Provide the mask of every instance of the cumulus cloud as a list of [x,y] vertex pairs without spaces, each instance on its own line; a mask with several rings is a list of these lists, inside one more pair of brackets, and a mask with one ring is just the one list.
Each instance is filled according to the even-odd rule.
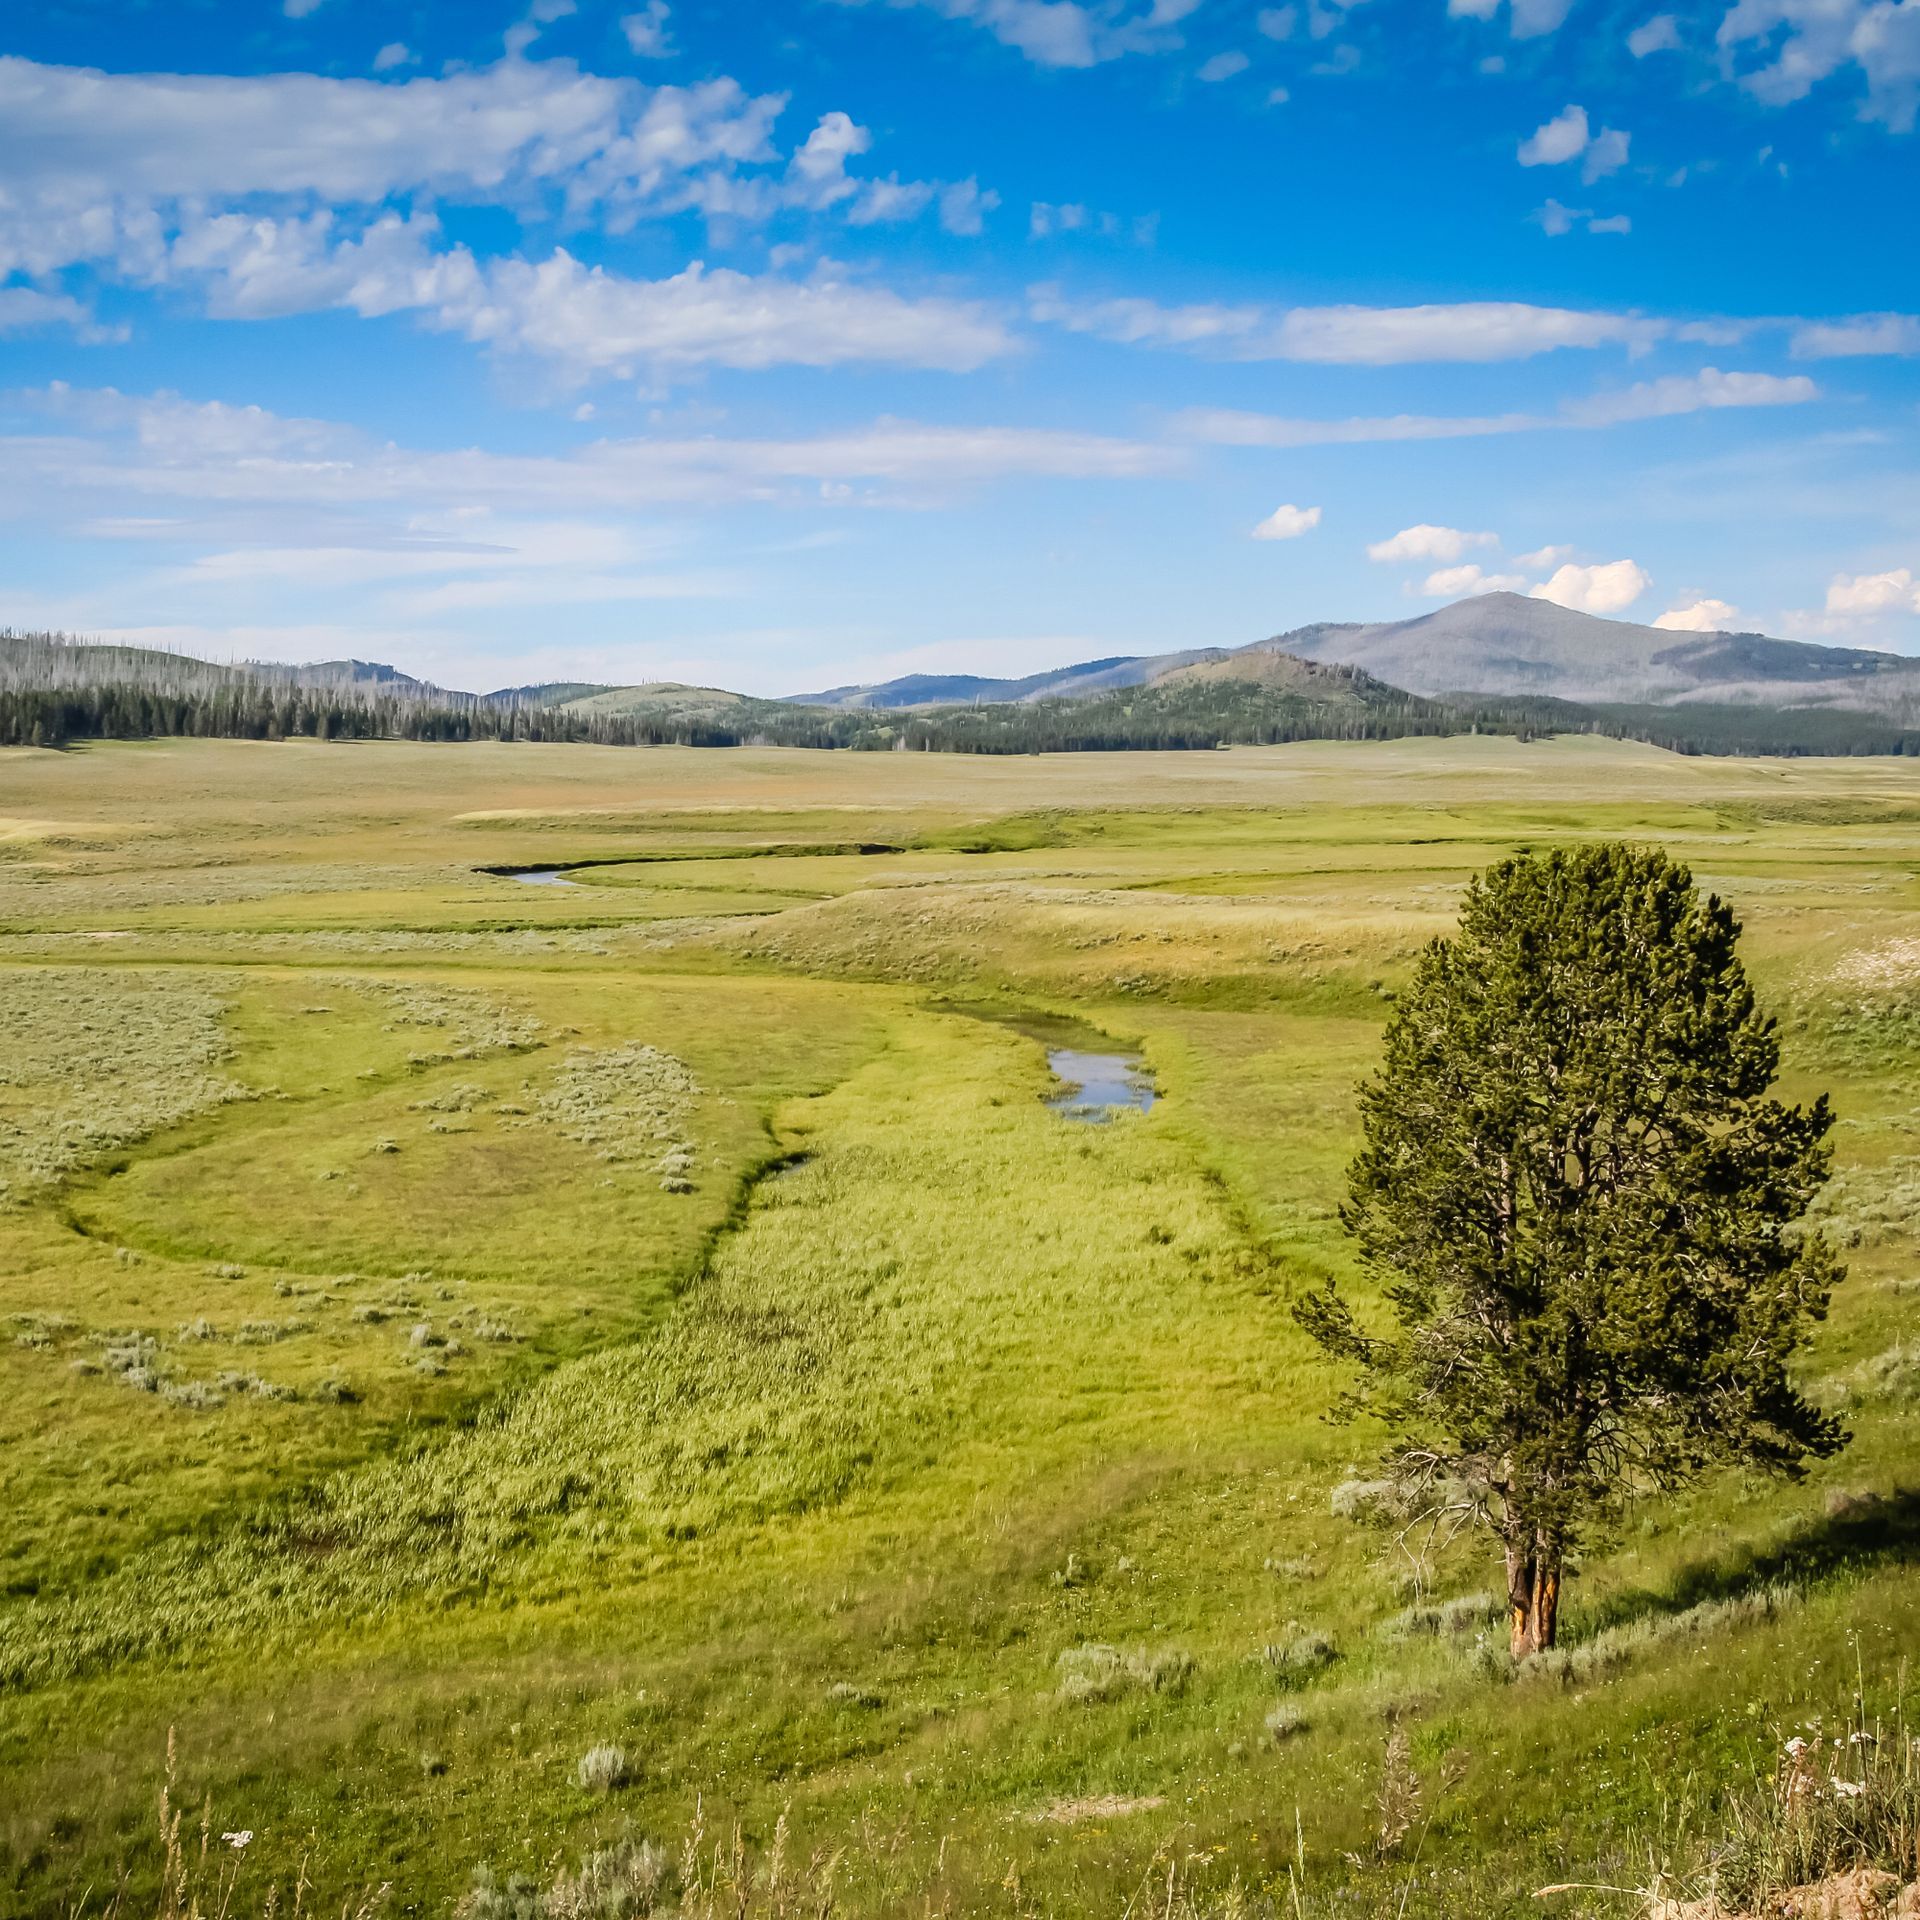
[[[934,207],[949,233],[976,234],[998,197],[978,184],[863,177],[848,171],[872,137],[843,112],[826,113],[784,164],[771,136],[784,99],[749,96],[730,78],[655,89],[582,73],[569,62],[508,60],[488,69],[391,83],[300,74],[245,77],[110,74],[0,58],[0,272],[42,276],[81,264],[135,286],[198,292],[215,315],[254,319],[335,308],[370,316],[402,312],[485,345],[524,349],[552,362],[565,382],[642,367],[833,365],[859,359],[964,370],[1012,347],[1005,324],[976,305],[923,299],[825,274],[808,281],[690,268],[663,281],[640,281],[583,267],[564,250],[540,262],[449,245],[430,202],[554,207],[618,230],[641,216],[697,209],[712,218],[763,218],[783,208],[835,215],[857,226],[915,218]],[[553,19],[560,0],[538,0],[531,20]],[[57,302],[41,315],[81,322]]]
[[630,50],[639,58],[664,58],[672,56],[677,50],[673,44],[668,24],[671,10],[665,0],[650,0],[641,12],[621,17],[620,25]]
[[1632,136],[1618,129],[1604,128],[1594,133],[1584,107],[1571,104],[1520,143],[1516,155],[1522,167],[1557,166],[1581,158],[1583,179],[1588,185],[1617,171],[1626,164]]
[[[1558,30],[1571,10],[1572,0],[1510,0],[1509,29],[1512,38],[1519,40],[1540,37]],[[1447,13],[1452,17],[1492,21],[1499,13],[1502,0],[1448,0]]]
[[1672,376],[1565,405],[1555,414],[1514,413],[1473,416],[1398,415],[1325,420],[1302,419],[1225,409],[1189,409],[1176,417],[1176,428],[1189,438],[1221,445],[1288,447],[1441,440],[1549,430],[1593,430],[1712,409],[1804,404],[1819,397],[1819,389],[1805,376],[1775,376],[1707,368],[1696,375]]
[[377,51],[372,64],[374,73],[385,73],[401,67],[415,63],[417,58],[403,42],[396,41],[385,44]]
[[1510,0],[1510,32],[1515,40],[1540,37],[1558,30],[1571,10],[1572,0]]
[[1368,558],[1377,563],[1399,563],[1416,560],[1455,562],[1471,547],[1490,547],[1497,544],[1497,537],[1489,532],[1472,532],[1426,523],[1420,523],[1401,530],[1389,538],[1370,544],[1367,549]]
[[[1857,68],[1866,88],[1860,115],[1902,133],[1912,131],[1920,103],[1920,5],[1914,0],[1735,0],[1721,21],[1716,37],[1724,66],[1753,97],[1770,106],[1786,105],[1805,98],[1817,85],[1848,68]],[[1759,64],[1741,64],[1751,54]]]
[[1582,180],[1590,184],[1617,171],[1627,163],[1630,145],[1630,135],[1620,130],[1609,128],[1603,130],[1588,143],[1582,165]]
[[1528,553],[1516,556],[1513,561],[1516,566],[1529,572],[1537,573],[1556,568],[1571,557],[1574,550],[1571,546],[1557,545],[1548,545]]
[[1671,14],[1661,14],[1650,18],[1626,37],[1629,51],[1636,60],[1644,59],[1658,52],[1678,50],[1682,44],[1676,17]]
[[[215,222],[244,218],[284,237],[292,222],[325,223],[340,244],[393,245],[376,234],[392,200],[414,208],[413,232],[430,233],[430,202],[554,209],[577,221],[594,215],[616,233],[640,219],[695,210],[713,219],[764,219],[785,208],[837,214],[859,224],[911,217],[940,204],[951,232],[974,231],[990,196],[975,183],[859,178],[847,164],[871,147],[871,136],[842,112],[826,113],[784,165],[773,136],[785,97],[750,95],[729,77],[658,88],[584,73],[568,61],[506,60],[486,69],[396,81],[337,79],[311,74],[236,76],[111,74],[0,57],[0,273],[42,276],[85,264],[135,284],[162,285]],[[450,254],[440,272],[463,271]],[[356,209],[366,231],[351,232]]]
[[1523,591],[1528,584],[1523,574],[1486,573],[1476,562],[1435,570],[1424,579],[1419,590],[1424,596],[1451,600],[1499,592]]
[[1265,541],[1284,541],[1301,537],[1319,525],[1323,510],[1318,506],[1303,508],[1290,504],[1282,504],[1252,529],[1252,538]]
[[489,68],[395,83],[298,73],[250,76],[112,74],[0,57],[0,169],[9,181],[9,227],[22,216],[185,200],[210,203],[260,195],[312,196],[337,205],[371,205],[401,193],[429,192],[476,201],[506,201],[541,190],[560,190],[570,208],[682,206],[679,184],[704,168],[766,163],[776,157],[769,136],[785,101],[779,95],[750,96],[731,78],[663,89],[586,74],[567,61],[505,61]]
[[1512,302],[1469,302],[1393,308],[1355,305],[1277,309],[1249,303],[1167,306],[1141,297],[1082,302],[1069,297],[1055,284],[1029,288],[1028,313],[1036,321],[1126,344],[1191,351],[1231,360],[1286,360],[1322,364],[1387,365],[1446,362],[1485,363],[1513,360],[1562,349],[1621,346],[1637,352],[1655,344],[1668,330],[1665,323],[1636,314],[1544,307]]
[[1903,567],[1875,574],[1852,576],[1837,574],[1827,589],[1826,609],[1829,614],[1850,618],[1869,616],[1897,609],[1920,612],[1920,590],[1916,590],[1914,573],[1908,568]]
[[1518,162],[1525,167],[1562,164],[1578,156],[1587,146],[1590,135],[1588,116],[1583,106],[1569,105],[1559,114],[1539,127],[1518,149]]
[[1738,608],[1727,601],[1698,593],[1659,615],[1652,623],[1655,628],[1677,632],[1708,633],[1737,631],[1742,617]]
[[20,286],[0,287],[0,337],[52,328],[68,328],[85,341],[92,343],[124,338],[124,331],[101,327],[90,308],[69,295]]
[[1920,317],[1896,312],[1801,323],[1789,343],[1795,358],[1822,358],[1920,355]]
[[1630,558],[1588,566],[1562,564],[1548,580],[1531,588],[1532,597],[1542,598],[1571,609],[1598,615],[1618,613],[1636,601],[1652,583],[1649,575]]
[[[924,7],[951,20],[979,27],[1038,66],[1058,68],[1087,68],[1132,54],[1169,52],[1184,44],[1177,26],[1200,5],[1200,0],[1150,0],[1146,6],[1130,8],[1111,0],[994,0],[886,0],[892,7]],[[841,0],[841,4],[863,4],[865,0]]]
[[1233,78],[1246,71],[1251,63],[1249,56],[1237,49],[1214,55],[1201,65],[1196,76],[1201,82],[1216,83]]

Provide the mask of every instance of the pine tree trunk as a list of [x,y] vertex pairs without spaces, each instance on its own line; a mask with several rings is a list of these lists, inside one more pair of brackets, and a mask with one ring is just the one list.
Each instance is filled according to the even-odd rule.
[[1555,1646],[1561,1578],[1561,1557],[1557,1545],[1534,1534],[1520,1542],[1508,1544],[1507,1559],[1509,1602],[1510,1649],[1513,1659],[1521,1661]]

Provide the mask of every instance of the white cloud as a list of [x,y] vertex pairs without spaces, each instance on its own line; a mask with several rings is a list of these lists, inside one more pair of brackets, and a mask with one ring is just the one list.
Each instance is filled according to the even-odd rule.
[[[1517,40],[1540,37],[1555,31],[1562,25],[1571,8],[1572,0],[1512,0],[1509,15],[1509,32]],[[1448,0],[1447,10],[1450,17],[1491,20],[1499,14],[1501,0]],[[1501,67],[1496,66],[1486,70],[1499,71]]]
[[1510,15],[1510,32],[1515,40],[1541,37],[1556,31],[1564,23],[1574,0],[1511,0]]
[[[1517,159],[1523,167],[1562,165],[1583,156],[1582,179],[1588,185],[1617,171],[1626,164],[1631,142],[1630,134],[1610,127],[1593,132],[1584,107],[1571,105],[1542,125],[1517,148]],[[1548,232],[1564,232],[1572,218],[1583,217],[1572,209],[1556,209],[1566,220],[1566,224],[1548,226]]]
[[1517,157],[1523,167],[1563,164],[1584,152],[1589,140],[1589,122],[1584,106],[1570,105],[1559,114],[1539,127],[1534,134],[1520,144]]
[[493,263],[468,283],[434,291],[423,310],[429,323],[479,342],[534,353],[574,380],[608,373],[622,378],[637,366],[668,371],[710,364],[750,370],[790,364],[824,367],[864,361],[966,372],[1011,350],[1012,342],[997,319],[978,306],[946,299],[909,300],[884,288],[828,279],[798,281],[694,264],[659,282],[633,280],[585,266],[561,249],[540,265],[514,260]]
[[1681,604],[1659,615],[1652,623],[1655,628],[1675,632],[1709,633],[1738,631],[1742,617],[1738,608],[1724,600],[1699,594],[1690,597]]
[[817,498],[820,483],[849,483],[914,498],[1008,478],[1127,479],[1166,473],[1182,464],[1177,450],[1093,434],[1007,427],[948,427],[884,418],[860,429],[796,440],[655,437],[599,441],[564,456],[414,451],[326,421],[285,418],[261,409],[56,385],[11,398],[11,407],[40,417],[36,431],[0,439],[0,513],[29,518],[62,499],[93,521],[104,502],[142,502],[142,512],[192,510],[272,519],[278,545],[327,545],[338,515],[498,511],[524,517],[621,512],[638,507]]
[[1514,557],[1514,564],[1524,571],[1536,573],[1556,568],[1571,557],[1574,550],[1571,546],[1557,545],[1548,545],[1534,551]]
[[1593,218],[1588,223],[1588,231],[1596,235],[1629,235],[1632,230],[1631,218],[1624,214]]
[[289,74],[241,76],[111,74],[5,57],[0,72],[0,274],[42,275],[86,263],[138,283],[161,273],[170,243],[183,228],[237,205],[282,202],[275,214],[373,208],[396,196],[511,207],[551,203],[577,219],[599,209],[613,224],[699,207],[743,170],[778,162],[770,136],[784,99],[749,96],[730,78],[661,89],[583,74],[569,62],[508,60],[487,69],[396,81]]
[[1585,183],[1590,184],[1617,171],[1627,163],[1631,135],[1616,129],[1608,128],[1603,130],[1588,143],[1582,165],[1582,178]]
[[1435,570],[1422,583],[1420,591],[1424,596],[1451,600],[1497,592],[1522,592],[1528,584],[1523,574],[1486,573],[1476,562]]
[[640,58],[667,58],[676,52],[668,26],[671,9],[665,0],[647,0],[647,5],[640,12],[622,17],[619,23],[631,51]]
[[1247,70],[1251,63],[1248,55],[1238,50],[1220,52],[1205,61],[1197,71],[1196,77],[1204,83],[1217,83],[1233,78]]
[[[1015,343],[999,317],[979,305],[943,297],[915,299],[822,270],[808,279],[707,268],[700,260],[664,280],[636,280],[584,265],[562,248],[538,264],[514,257],[481,262],[463,246],[437,251],[438,225],[430,216],[383,216],[355,238],[338,239],[329,215],[282,221],[231,214],[205,220],[175,241],[156,280],[200,287],[212,313],[254,319],[335,308],[368,317],[411,312],[425,325],[494,349],[525,352],[549,363],[563,386],[594,378],[668,377],[702,365],[756,370],[789,364],[823,367],[863,362],[965,372],[1013,350]],[[869,217],[886,218],[884,198]]]
[[1298,8],[1290,4],[1285,6],[1264,8],[1256,14],[1255,25],[1260,34],[1273,41],[1282,42],[1293,37],[1298,23]]
[[1781,376],[1751,372],[1725,372],[1710,366],[1695,374],[1668,376],[1568,406],[1564,411],[1568,425],[1603,426],[1725,408],[1767,407],[1804,404],[1819,398],[1819,389],[1807,375]]
[[[785,96],[750,96],[731,78],[660,88],[583,73],[570,62],[509,59],[486,69],[395,81],[330,78],[313,74],[236,76],[111,74],[0,57],[0,274],[46,275],[82,264],[140,286],[176,281],[216,235],[217,250],[244,251],[234,223],[258,229],[256,255],[326,229],[332,246],[392,253],[403,231],[417,248],[436,233],[430,202],[554,210],[578,222],[596,214],[615,233],[639,219],[696,210],[715,220],[761,220],[785,208],[839,214],[858,223],[911,217],[939,203],[953,232],[967,232],[990,198],[977,184],[852,177],[846,162],[870,148],[871,136],[842,112],[826,113],[785,165],[772,137]],[[457,248],[424,267],[446,279],[468,271]],[[399,198],[416,209],[410,221],[380,209]],[[554,17],[550,0],[532,18]]]
[[1282,327],[1289,358],[1336,363],[1383,365],[1428,361],[1482,362],[1517,359],[1560,349],[1623,345],[1636,349],[1649,344],[1663,328],[1638,316],[1544,307],[1508,302],[1470,302],[1402,308],[1336,307],[1292,310]]
[[1877,574],[1852,576],[1836,575],[1826,591],[1827,613],[1849,617],[1868,616],[1900,608],[1909,608],[1920,613],[1920,591],[1916,591],[1914,575],[1910,569],[1903,567]]
[[1627,36],[1627,47],[1636,60],[1644,59],[1658,52],[1678,50],[1682,44],[1676,17],[1670,13],[1653,16]]
[[72,296],[21,286],[0,287],[0,337],[55,327],[71,328],[83,341],[96,342],[124,338],[124,331],[100,327],[91,310]]
[[282,11],[287,18],[295,20],[304,19],[318,10],[325,0],[283,0]]
[[985,216],[999,207],[1001,200],[997,191],[980,189],[976,179],[970,177],[965,180],[946,184],[939,193],[939,216],[942,227],[949,233],[963,237],[977,236],[983,231]]
[[[923,6],[951,20],[978,26],[1037,65],[1056,68],[1087,68],[1131,54],[1172,51],[1184,43],[1176,27],[1199,6],[1201,0],[1151,0],[1147,6],[1129,11],[1113,0],[984,0],[886,0],[893,7]],[[841,0],[841,4],[861,4],[863,0]]]
[[1620,612],[1639,598],[1651,583],[1650,576],[1630,558],[1589,566],[1563,564],[1548,580],[1530,589],[1532,595],[1574,610],[1600,615]]
[[1497,546],[1497,537],[1489,532],[1470,532],[1425,522],[1401,530],[1390,538],[1368,545],[1367,558],[1377,563],[1400,563],[1416,560],[1457,562],[1469,548]]
[[1791,351],[1798,358],[1818,358],[1920,355],[1920,317],[1896,312],[1801,323],[1792,336]]
[[1394,308],[1351,306],[1275,309],[1252,304],[1164,306],[1142,297],[1078,302],[1053,284],[1029,288],[1029,313],[1034,320],[1129,345],[1182,349],[1242,361],[1277,359],[1323,364],[1392,365],[1431,362],[1487,363],[1524,358],[1553,350],[1621,345],[1637,352],[1651,346],[1669,330],[1666,323],[1637,315],[1542,307],[1510,302],[1470,302]]
[[385,44],[377,51],[372,64],[374,73],[385,73],[401,67],[416,63],[417,58],[403,42],[396,41]]
[[1322,509],[1318,506],[1303,508],[1290,504],[1283,504],[1252,529],[1252,538],[1265,541],[1281,541],[1299,538],[1318,526],[1322,517]]
[[[1804,99],[1818,84],[1851,65],[1858,68],[1867,88],[1860,117],[1881,122],[1896,132],[1912,131],[1920,103],[1920,5],[1913,0],[1735,0],[1721,21],[1716,37],[1724,65],[1757,100],[1774,107]],[[1761,62],[1740,72],[1739,57],[1751,49]]]
[[1514,413],[1474,416],[1402,415],[1313,420],[1225,409],[1190,409],[1176,416],[1175,427],[1188,438],[1212,444],[1277,447],[1348,445],[1486,437],[1522,432],[1602,429],[1630,423],[1715,409],[1804,404],[1819,398],[1819,389],[1805,376],[1784,377],[1707,368],[1693,376],[1672,376],[1564,405],[1555,414]]
[[1083,205],[1072,203],[1059,204],[1033,202],[1030,211],[1030,237],[1047,238],[1057,233],[1076,232],[1084,229],[1088,222],[1088,209]]

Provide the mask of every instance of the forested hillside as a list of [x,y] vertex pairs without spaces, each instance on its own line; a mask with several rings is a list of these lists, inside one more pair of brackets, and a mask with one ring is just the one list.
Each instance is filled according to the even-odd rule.
[[1004,754],[1138,749],[1195,750],[1319,739],[1376,740],[1481,732],[1533,738],[1580,732],[1641,741],[1684,753],[1755,755],[1920,754],[1920,729],[1882,715],[1841,707],[1588,705],[1540,696],[1458,694],[1436,698],[1414,695],[1355,666],[1314,662],[1273,651],[1249,652],[1176,668],[1152,683],[1025,700],[903,708],[813,706],[667,682],[625,688],[551,684],[481,695],[444,689],[382,667],[350,660],[307,667],[217,664],[152,650],[82,645],[55,635],[0,635],[0,746],[59,747],[82,740],[168,737],[566,742],[615,746],[747,746]]

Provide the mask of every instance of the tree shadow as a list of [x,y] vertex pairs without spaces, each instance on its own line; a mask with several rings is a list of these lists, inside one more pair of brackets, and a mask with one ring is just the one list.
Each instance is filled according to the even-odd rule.
[[1771,1539],[1735,1543],[1719,1555],[1682,1566],[1661,1586],[1630,1587],[1608,1595],[1582,1614],[1583,1637],[1638,1620],[1676,1615],[1703,1604],[1732,1599],[1777,1583],[1814,1586],[1845,1572],[1891,1563],[1920,1563],[1920,1488],[1898,1486],[1891,1491],[1837,1497],[1825,1514],[1809,1518]]

